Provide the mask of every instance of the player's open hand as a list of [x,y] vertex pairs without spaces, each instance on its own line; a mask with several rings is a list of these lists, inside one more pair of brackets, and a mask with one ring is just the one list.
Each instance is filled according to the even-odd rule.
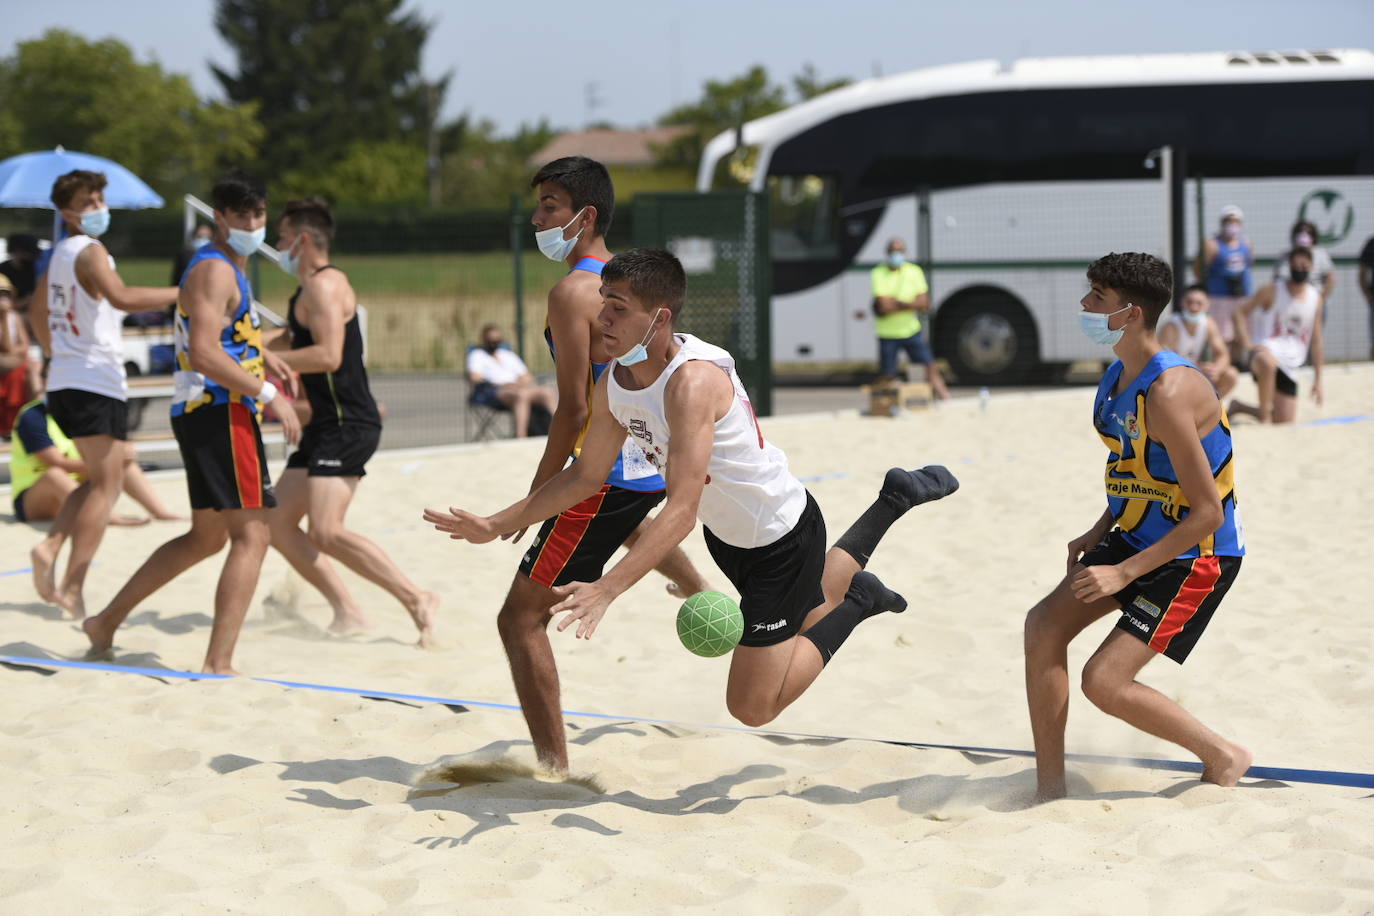
[[294,445],[300,441],[302,430],[300,419],[292,404],[284,402],[274,402],[273,414],[281,421],[283,435],[287,442]]
[[576,621],[578,625],[575,634],[577,638],[590,639],[615,596],[599,583],[572,582],[564,586],[556,586],[551,590],[562,599],[550,608],[550,617],[566,612],[567,616],[556,626],[561,633]]
[[447,534],[453,539],[465,540],[475,543],[486,543],[495,539],[499,533],[489,518],[475,515],[460,509],[451,507],[448,512],[426,508],[423,513],[423,519],[434,526],[436,530]]
[[1117,565],[1098,565],[1083,568],[1071,581],[1071,587],[1074,597],[1085,604],[1114,595],[1130,583]]
[[297,376],[290,368],[281,357],[269,350],[263,349],[264,366],[267,372],[277,377],[282,381],[284,389],[289,396],[294,399],[300,396],[300,387]]

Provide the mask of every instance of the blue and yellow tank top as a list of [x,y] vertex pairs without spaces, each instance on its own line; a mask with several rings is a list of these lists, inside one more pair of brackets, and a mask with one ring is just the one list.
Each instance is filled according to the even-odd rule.
[[[1154,356],[1137,378],[1129,382],[1117,396],[1111,396],[1123,371],[1123,363],[1118,360],[1108,368],[1099,386],[1094,403],[1093,424],[1110,451],[1106,466],[1105,482],[1109,508],[1126,540],[1141,550],[1161,540],[1190,510],[1165,447],[1149,438],[1146,405],[1150,387],[1166,369],[1181,366],[1197,369],[1174,351],[1164,350]],[[1237,508],[1231,433],[1224,408],[1218,424],[1201,439],[1223,508],[1224,520],[1218,530],[1179,556],[1186,559],[1202,556],[1241,556],[1245,554],[1243,532]]]
[[[621,488],[639,492],[657,492],[666,489],[665,482],[634,441],[627,437],[621,452],[605,483]],[[602,373],[610,363],[591,362],[586,385],[586,400],[589,410],[588,417],[577,437],[572,454],[574,458],[579,456],[591,422],[590,412],[596,383]],[[572,270],[583,270],[600,276],[606,262],[598,258],[588,256],[580,259]],[[551,331],[546,322],[544,336],[551,355],[557,360]]]
[[[228,263],[235,273],[239,294],[239,302],[229,323],[222,328],[219,337],[220,347],[246,371],[259,378],[264,378],[264,363],[261,338],[261,326],[247,278],[228,256],[212,244],[203,246],[190,260],[182,276],[182,286],[191,271],[204,260],[217,258]],[[242,403],[256,414],[260,412],[255,399],[232,392],[213,380],[192,369],[189,355],[190,319],[179,300],[174,317],[174,393],[170,416],[179,417],[206,405]]]

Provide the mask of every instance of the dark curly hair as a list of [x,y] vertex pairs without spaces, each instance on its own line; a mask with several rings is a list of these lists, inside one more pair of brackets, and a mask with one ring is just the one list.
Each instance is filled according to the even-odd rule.
[[649,248],[637,248],[619,254],[606,264],[601,275],[604,284],[627,280],[632,293],[649,308],[665,308],[669,310],[675,323],[684,303],[687,282],[684,270],[679,260],[667,250]]
[[1145,326],[1150,329],[1154,329],[1161,314],[1172,298],[1173,276],[1170,266],[1164,261],[1149,254],[1135,252],[1109,253],[1092,263],[1087,272],[1087,278],[1092,283],[1119,293],[1124,301],[1142,308]]

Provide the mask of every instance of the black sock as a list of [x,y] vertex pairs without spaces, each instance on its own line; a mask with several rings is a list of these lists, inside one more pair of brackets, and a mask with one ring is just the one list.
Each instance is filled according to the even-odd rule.
[[823,619],[800,635],[812,641],[820,653],[823,664],[827,664],[857,625],[872,616],[888,611],[899,613],[906,609],[907,603],[902,596],[889,589],[872,573],[861,571],[855,574],[843,600]]
[[834,546],[847,551],[864,569],[881,539],[893,523],[915,505],[941,498],[957,490],[958,482],[948,470],[941,466],[929,466],[915,471],[893,468],[888,471],[877,499],[850,527],[836,542]]

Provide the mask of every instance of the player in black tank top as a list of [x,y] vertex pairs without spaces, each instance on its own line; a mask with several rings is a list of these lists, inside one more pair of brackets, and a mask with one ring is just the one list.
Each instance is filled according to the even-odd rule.
[[[403,573],[380,546],[345,525],[345,517],[357,486],[380,442],[382,426],[363,363],[363,341],[356,305],[356,295],[344,271],[329,264],[329,250],[335,226],[327,204],[315,198],[288,202],[279,223],[280,266],[298,280],[300,286],[291,297],[287,314],[292,346],[281,358],[300,375],[312,410],[311,418],[277,485],[278,506],[270,518],[272,542],[297,572],[326,597],[335,613],[329,631],[344,634],[367,630],[369,621],[327,559],[333,558],[387,591],[406,608],[420,633],[420,645],[431,644],[440,600],[436,593],[422,589]],[[299,524],[308,514],[309,534]]]
[[[357,310],[345,326],[342,358],[338,369],[332,372],[302,373],[301,380],[312,409],[310,425],[326,424],[337,425],[356,423],[379,426],[381,422],[375,400],[370,391],[366,369],[363,360],[363,343]],[[302,290],[298,286],[289,301],[288,318],[293,350],[314,345],[314,340],[309,328],[297,320],[296,305]],[[328,263],[313,273],[340,269]]]

